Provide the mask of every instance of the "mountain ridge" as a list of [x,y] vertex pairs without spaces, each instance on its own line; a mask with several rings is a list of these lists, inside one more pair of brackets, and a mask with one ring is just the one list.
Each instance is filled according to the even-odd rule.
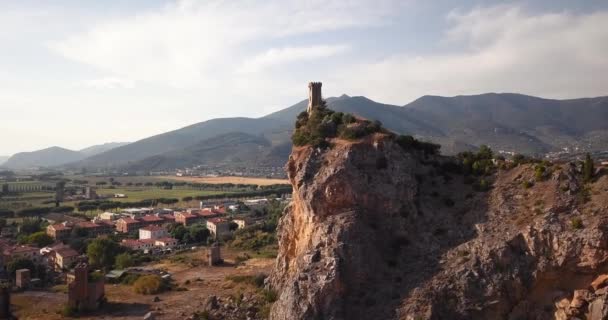
[[[477,95],[460,95],[451,97],[430,95],[423,96],[403,106],[380,103],[365,97],[344,95],[326,99],[329,106],[336,111],[353,113],[364,118],[381,121],[386,128],[401,134],[409,134],[423,140],[430,140],[441,144],[444,153],[449,154],[472,149],[483,144],[489,145],[497,150],[537,155],[558,151],[565,147],[573,148],[580,146],[593,150],[608,149],[608,129],[604,124],[608,119],[608,97],[603,96],[592,98],[568,99],[563,100],[542,98],[514,93],[486,93]],[[302,100],[294,105],[258,118],[238,117],[211,119],[130,143],[68,164],[72,168],[121,168],[151,157],[174,151],[185,149],[207,139],[233,132],[265,136],[273,147],[289,145],[293,122],[298,114],[306,109],[307,100]]]

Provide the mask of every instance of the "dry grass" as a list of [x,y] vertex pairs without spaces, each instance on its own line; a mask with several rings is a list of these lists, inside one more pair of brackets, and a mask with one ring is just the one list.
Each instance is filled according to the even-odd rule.
[[222,184],[224,183],[241,184],[271,185],[276,184],[289,184],[289,181],[286,179],[272,179],[264,178],[242,177],[235,177],[231,176],[225,177],[187,177],[165,176],[160,177],[165,180],[170,180],[183,181],[197,183]]

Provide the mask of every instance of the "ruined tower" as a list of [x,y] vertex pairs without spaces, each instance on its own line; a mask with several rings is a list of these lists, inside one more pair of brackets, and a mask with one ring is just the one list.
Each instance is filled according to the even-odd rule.
[[313,108],[322,106],[322,96],[321,91],[322,83],[320,82],[309,82],[308,86],[309,94],[309,101],[307,109],[307,112],[310,113],[312,112]]

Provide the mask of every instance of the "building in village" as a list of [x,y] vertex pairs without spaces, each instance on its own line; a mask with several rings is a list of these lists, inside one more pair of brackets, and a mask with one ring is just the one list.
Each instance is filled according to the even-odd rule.
[[216,238],[222,235],[227,234],[230,232],[229,225],[229,221],[225,219],[221,218],[214,218],[207,220],[206,224],[207,228],[210,232],[211,235]]
[[114,224],[110,221],[97,219],[93,221],[83,221],[74,223],[68,222],[64,222],[47,226],[46,233],[54,239],[57,240],[64,240],[70,237],[74,229],[81,229],[86,236],[91,237],[96,237],[100,235],[111,234],[114,230]]
[[55,269],[53,270],[60,272],[69,268],[75,263],[80,255],[78,252],[68,247],[64,247],[66,248],[61,248],[53,251],[49,254],[54,258],[50,259],[55,263],[51,266]]
[[175,222],[187,226],[201,222],[202,218],[198,215],[186,212],[179,212],[175,213]]
[[151,225],[139,229],[139,238],[140,240],[151,239],[157,239],[167,237],[168,233],[166,229],[163,227],[155,225]]

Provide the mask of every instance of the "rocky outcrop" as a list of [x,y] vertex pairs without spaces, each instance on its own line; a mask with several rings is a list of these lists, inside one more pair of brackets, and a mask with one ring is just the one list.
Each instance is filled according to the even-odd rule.
[[338,143],[331,149],[325,151],[309,147],[295,148],[288,162],[288,174],[294,189],[294,201],[286,210],[285,216],[281,219],[279,236],[280,250],[275,270],[271,277],[271,284],[279,293],[279,298],[272,310],[272,319],[344,319],[353,316],[353,305],[383,303],[375,300],[375,293],[370,291],[374,280],[384,277],[387,261],[393,258],[392,250],[396,250],[407,241],[404,231],[407,215],[417,215],[413,200],[416,196],[417,182],[413,173],[417,161],[381,133],[359,143]]
[[[271,319],[606,319],[606,278],[596,278],[605,272],[608,256],[607,201],[602,192],[608,189],[607,176],[588,186],[579,181],[575,167],[567,164],[553,166],[541,180],[535,180],[533,165],[523,165],[498,172],[491,180],[493,187],[490,192],[476,192],[466,178],[447,169],[453,159],[402,149],[390,135],[378,133],[353,142],[336,139],[328,149],[295,147],[286,167],[294,190],[292,205],[287,208],[279,227],[279,254],[268,285],[279,293],[271,312]],[[535,181],[533,187],[522,187],[523,181]]]

